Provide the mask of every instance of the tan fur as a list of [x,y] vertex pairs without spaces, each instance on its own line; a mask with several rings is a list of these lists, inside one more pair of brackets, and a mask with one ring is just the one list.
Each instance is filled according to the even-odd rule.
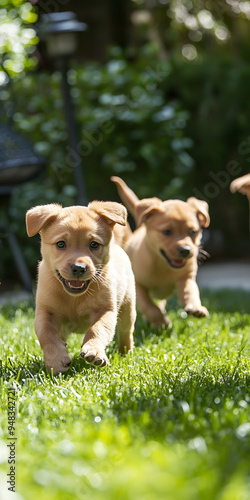
[[250,196],[250,173],[238,178],[231,182],[230,187],[231,192],[234,193],[237,191],[242,192],[240,193],[247,195],[249,198]]
[[[71,332],[80,333],[86,332],[82,343],[81,354],[87,362],[100,366],[108,363],[105,349],[112,339],[117,325],[120,352],[123,353],[133,349],[133,332],[136,313],[135,308],[135,287],[134,278],[129,259],[124,250],[115,242],[114,230],[119,243],[127,239],[126,219],[127,215],[125,207],[118,203],[93,201],[88,207],[76,206],[65,208],[55,204],[34,207],[27,212],[26,217],[27,234],[31,237],[40,231],[42,260],[39,265],[37,293],[36,300],[35,330],[44,354],[47,371],[53,370],[54,375],[65,372],[71,361],[64,341]],[[66,248],[57,248],[57,242],[66,242]],[[91,242],[98,242],[99,248],[90,248]],[[88,285],[86,289],[80,287]]]
[[[157,326],[169,324],[169,318],[164,315],[166,303],[166,299],[172,295],[176,288],[179,298],[187,313],[200,317],[209,315],[207,309],[201,305],[199,290],[196,282],[198,249],[201,241],[202,227],[208,227],[210,221],[207,203],[192,197],[185,202],[178,200],[161,201],[157,198],[139,200],[133,191],[117,176],[110,179],[117,184],[119,193],[123,202],[131,212],[139,226],[126,242],[124,247],[130,257],[136,281],[137,305],[148,321]],[[189,255],[184,259],[180,257],[180,252],[185,247],[190,248]],[[183,261],[183,267],[173,267],[173,264]],[[172,231],[169,235],[164,234],[165,230]],[[161,301],[157,306],[155,300]]]

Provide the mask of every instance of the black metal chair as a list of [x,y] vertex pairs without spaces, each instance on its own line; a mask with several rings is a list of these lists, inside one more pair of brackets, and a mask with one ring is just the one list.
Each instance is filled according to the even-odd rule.
[[[37,155],[29,141],[13,130],[12,126],[13,104],[12,109],[7,118],[7,122],[0,123],[0,207],[3,214],[4,222],[0,232],[7,240],[21,278],[24,286],[28,291],[32,292],[32,280],[27,266],[24,259],[16,237],[11,227],[10,204],[13,188],[21,183],[28,182],[38,176],[45,167],[45,161],[41,156]],[[11,82],[9,75],[1,62],[0,63],[7,78],[7,83],[4,84],[4,89],[10,86]]]

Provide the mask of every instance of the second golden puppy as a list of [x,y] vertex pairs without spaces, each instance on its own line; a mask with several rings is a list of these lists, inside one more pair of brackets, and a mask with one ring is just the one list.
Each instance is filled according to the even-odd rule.
[[[172,295],[176,288],[180,301],[184,306],[186,312],[199,317],[208,316],[208,311],[201,303],[196,277],[198,267],[197,260],[202,233],[202,228],[208,227],[210,221],[207,203],[192,197],[185,202],[177,200],[162,201],[158,198],[154,198],[139,200],[133,191],[118,176],[110,179],[116,183],[121,199],[133,216],[138,226],[139,226],[127,241],[125,248],[131,260],[136,282],[137,305],[148,321],[157,326],[164,324],[169,324],[169,318],[164,315],[166,303],[166,299]],[[156,305],[155,300],[161,301]]]
[[32,237],[39,232],[41,236],[41,246],[42,260],[39,265],[38,281],[36,301],[35,330],[44,354],[45,363],[47,370],[53,369],[54,375],[65,372],[71,362],[66,346],[65,340],[71,332],[80,333],[86,332],[82,343],[81,354],[86,361],[97,366],[108,364],[105,349],[112,339],[117,325],[120,352],[123,353],[133,349],[133,333],[136,314],[135,305],[135,287],[134,278],[129,259],[123,249],[115,243],[114,232],[119,242],[123,238],[126,231],[126,209],[121,204],[110,202],[100,202],[94,201],[86,207],[78,206],[63,208],[57,204],[52,204],[34,207],[27,212],[26,217],[27,234]]

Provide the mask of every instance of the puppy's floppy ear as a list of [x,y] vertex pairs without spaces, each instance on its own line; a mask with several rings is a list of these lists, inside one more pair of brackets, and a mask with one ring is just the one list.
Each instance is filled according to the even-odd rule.
[[147,218],[155,213],[164,211],[162,206],[162,202],[159,198],[155,197],[151,198],[148,198],[140,200],[137,204],[135,208],[135,217],[137,225],[138,226],[140,226]]
[[122,204],[115,202],[94,201],[88,204],[89,209],[97,213],[97,214],[106,218],[108,223],[112,225],[116,223],[126,227],[127,219],[127,210]]
[[60,204],[49,204],[45,205],[42,205],[34,207],[27,211],[26,216],[26,227],[28,236],[31,237],[40,232],[46,223],[51,222],[58,216],[62,208]]
[[209,207],[207,203],[207,202],[198,199],[194,197],[191,197],[187,199],[187,203],[193,207],[197,212],[197,216],[199,221],[202,228],[206,228],[210,225]]

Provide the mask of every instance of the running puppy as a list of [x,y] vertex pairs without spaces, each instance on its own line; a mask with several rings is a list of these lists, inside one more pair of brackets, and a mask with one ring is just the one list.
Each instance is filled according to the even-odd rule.
[[[154,198],[139,200],[133,191],[118,177],[112,177],[111,180],[116,183],[120,197],[134,218],[138,227],[125,244],[125,248],[131,260],[136,282],[137,305],[149,322],[156,326],[168,325],[171,320],[165,315],[166,299],[171,296],[176,288],[180,301],[184,307],[186,312],[198,317],[208,316],[208,310],[201,304],[199,291],[196,280],[198,266],[197,260],[202,234],[202,228],[208,227],[210,221],[207,203],[192,197],[185,202],[178,200],[171,200],[162,202],[159,198]],[[154,300],[160,301],[157,306]]]
[[33,236],[39,232],[41,236],[41,248],[42,260],[39,265],[35,321],[35,330],[44,354],[45,364],[48,371],[53,370],[54,375],[65,372],[71,362],[65,341],[71,332],[86,333],[82,342],[81,355],[87,362],[102,367],[109,362],[104,350],[114,337],[116,325],[118,330],[119,348],[121,354],[133,349],[133,333],[136,314],[135,301],[135,287],[134,278],[129,259],[124,251],[115,241],[115,235],[119,243],[125,238],[127,213],[125,207],[118,203],[93,201],[88,207],[78,206],[63,208],[57,204],[38,206],[29,210],[26,215],[26,224],[28,236]]

